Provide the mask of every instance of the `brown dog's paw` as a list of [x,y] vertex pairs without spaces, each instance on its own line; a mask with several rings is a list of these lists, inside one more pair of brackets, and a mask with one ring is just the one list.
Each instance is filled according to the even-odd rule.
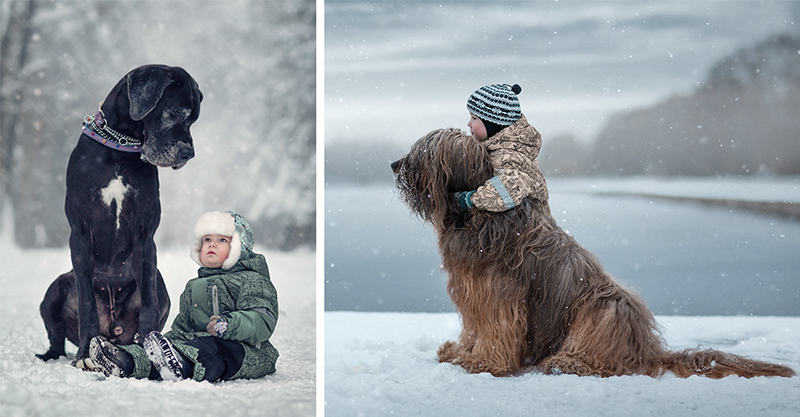
[[539,366],[540,370],[545,374],[551,375],[572,374],[582,376],[593,375],[592,368],[582,361],[580,359],[566,356],[558,356],[545,359]]
[[440,363],[448,362],[452,363],[454,359],[458,356],[456,352],[457,345],[453,341],[448,341],[441,345],[437,351],[437,355],[438,355]]
[[490,361],[477,357],[472,353],[463,345],[449,341],[440,346],[437,352],[440,363],[447,362],[460,367],[471,373],[482,373],[487,372],[497,377],[506,376],[517,370],[512,367],[489,363]]
[[474,357],[472,360],[462,360],[458,364],[471,373],[482,373],[487,372],[496,377],[502,377],[511,374],[514,370],[507,367],[496,366],[496,365],[486,363]]

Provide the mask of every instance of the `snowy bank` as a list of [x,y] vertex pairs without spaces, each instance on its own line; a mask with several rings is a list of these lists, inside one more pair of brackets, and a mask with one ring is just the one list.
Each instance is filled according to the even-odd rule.
[[[326,312],[325,320],[325,417],[379,416],[418,416],[441,415],[466,417],[473,416],[651,416],[717,416],[787,416],[800,414],[800,378],[745,378],[732,377],[716,380],[700,377],[680,379],[671,374],[658,378],[635,376],[602,378],[567,375],[554,376],[532,373],[512,377],[496,378],[488,374],[468,374],[462,368],[437,362],[436,348],[446,340],[455,340],[460,330],[459,318],[455,313],[374,313]],[[744,317],[738,316],[692,317],[658,316],[665,339],[676,350],[701,345],[757,359],[781,363],[800,371],[800,317]]]
[[[0,415],[4,417],[29,416],[194,416],[314,416],[316,412],[316,368],[315,252],[304,250],[287,253],[265,252],[273,282],[279,293],[280,317],[272,342],[281,353],[275,374],[256,380],[232,381],[214,384],[194,381],[166,382],[105,378],[102,374],[83,372],[70,366],[70,359],[62,358],[57,361],[43,362],[34,357],[34,353],[43,353],[49,346],[47,336],[38,308],[47,287],[58,275],[71,269],[68,249],[20,251],[12,244],[3,244],[3,251],[0,255],[0,304],[4,312],[0,327]],[[159,267],[164,277],[172,302],[168,328],[178,311],[178,298],[187,280],[196,275],[197,266],[189,259],[188,248],[159,250]],[[67,353],[70,358],[77,352],[77,348],[67,341]]]
[[757,202],[773,202],[800,203],[800,177],[794,176],[722,176],[719,177],[559,177],[548,179],[549,189],[561,193],[576,193],[618,195],[650,195],[663,197],[750,201]]

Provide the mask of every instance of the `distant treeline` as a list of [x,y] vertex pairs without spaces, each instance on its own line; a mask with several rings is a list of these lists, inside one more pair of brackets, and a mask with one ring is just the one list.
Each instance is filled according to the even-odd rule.
[[[550,138],[545,135],[539,161],[546,176],[605,175],[623,176],[638,175],[679,176],[768,174],[775,175],[800,174],[800,38],[786,35],[776,35],[754,46],[740,50],[713,65],[705,81],[690,96],[673,96],[651,107],[613,115],[594,141],[586,144],[568,136]],[[395,145],[366,144],[355,142],[326,147],[326,182],[357,182],[391,181],[392,176],[387,164],[409,150]]]
[[710,71],[706,81],[687,97],[673,97],[650,108],[612,117],[595,142],[590,155],[585,155],[584,165],[589,173],[631,175],[800,174],[800,39],[787,36],[775,36],[751,48],[743,49],[715,64]]

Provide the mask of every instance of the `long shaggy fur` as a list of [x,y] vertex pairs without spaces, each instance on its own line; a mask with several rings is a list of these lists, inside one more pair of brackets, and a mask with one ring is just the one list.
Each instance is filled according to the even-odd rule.
[[449,340],[438,349],[439,361],[459,365],[473,373],[488,372],[498,377],[533,368],[545,373],[565,373],[606,377],[617,375],[641,374],[655,377],[669,371],[681,377],[701,374],[715,379],[734,374],[745,377],[764,376],[794,376],[794,371],[787,367],[748,359],[714,350],[689,349],[681,352],[668,352],[652,314],[638,294],[620,285],[605,271],[596,257],[563,231],[550,216],[542,215],[529,200],[516,208],[502,213],[491,213],[472,210],[461,218],[449,210],[449,193],[476,189],[494,174],[486,150],[473,138],[456,129],[435,130],[417,141],[407,155],[392,165],[400,195],[411,210],[434,227],[448,280],[447,289],[462,319],[463,329],[456,343]]

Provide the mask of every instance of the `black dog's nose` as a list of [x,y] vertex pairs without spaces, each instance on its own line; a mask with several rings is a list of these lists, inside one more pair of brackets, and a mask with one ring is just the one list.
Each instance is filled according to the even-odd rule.
[[400,160],[398,160],[391,163],[391,168],[393,172],[397,172],[398,168],[399,168]]
[[181,148],[178,155],[179,157],[182,161],[186,161],[194,157],[195,153],[193,147],[190,145],[186,146],[181,146]]

